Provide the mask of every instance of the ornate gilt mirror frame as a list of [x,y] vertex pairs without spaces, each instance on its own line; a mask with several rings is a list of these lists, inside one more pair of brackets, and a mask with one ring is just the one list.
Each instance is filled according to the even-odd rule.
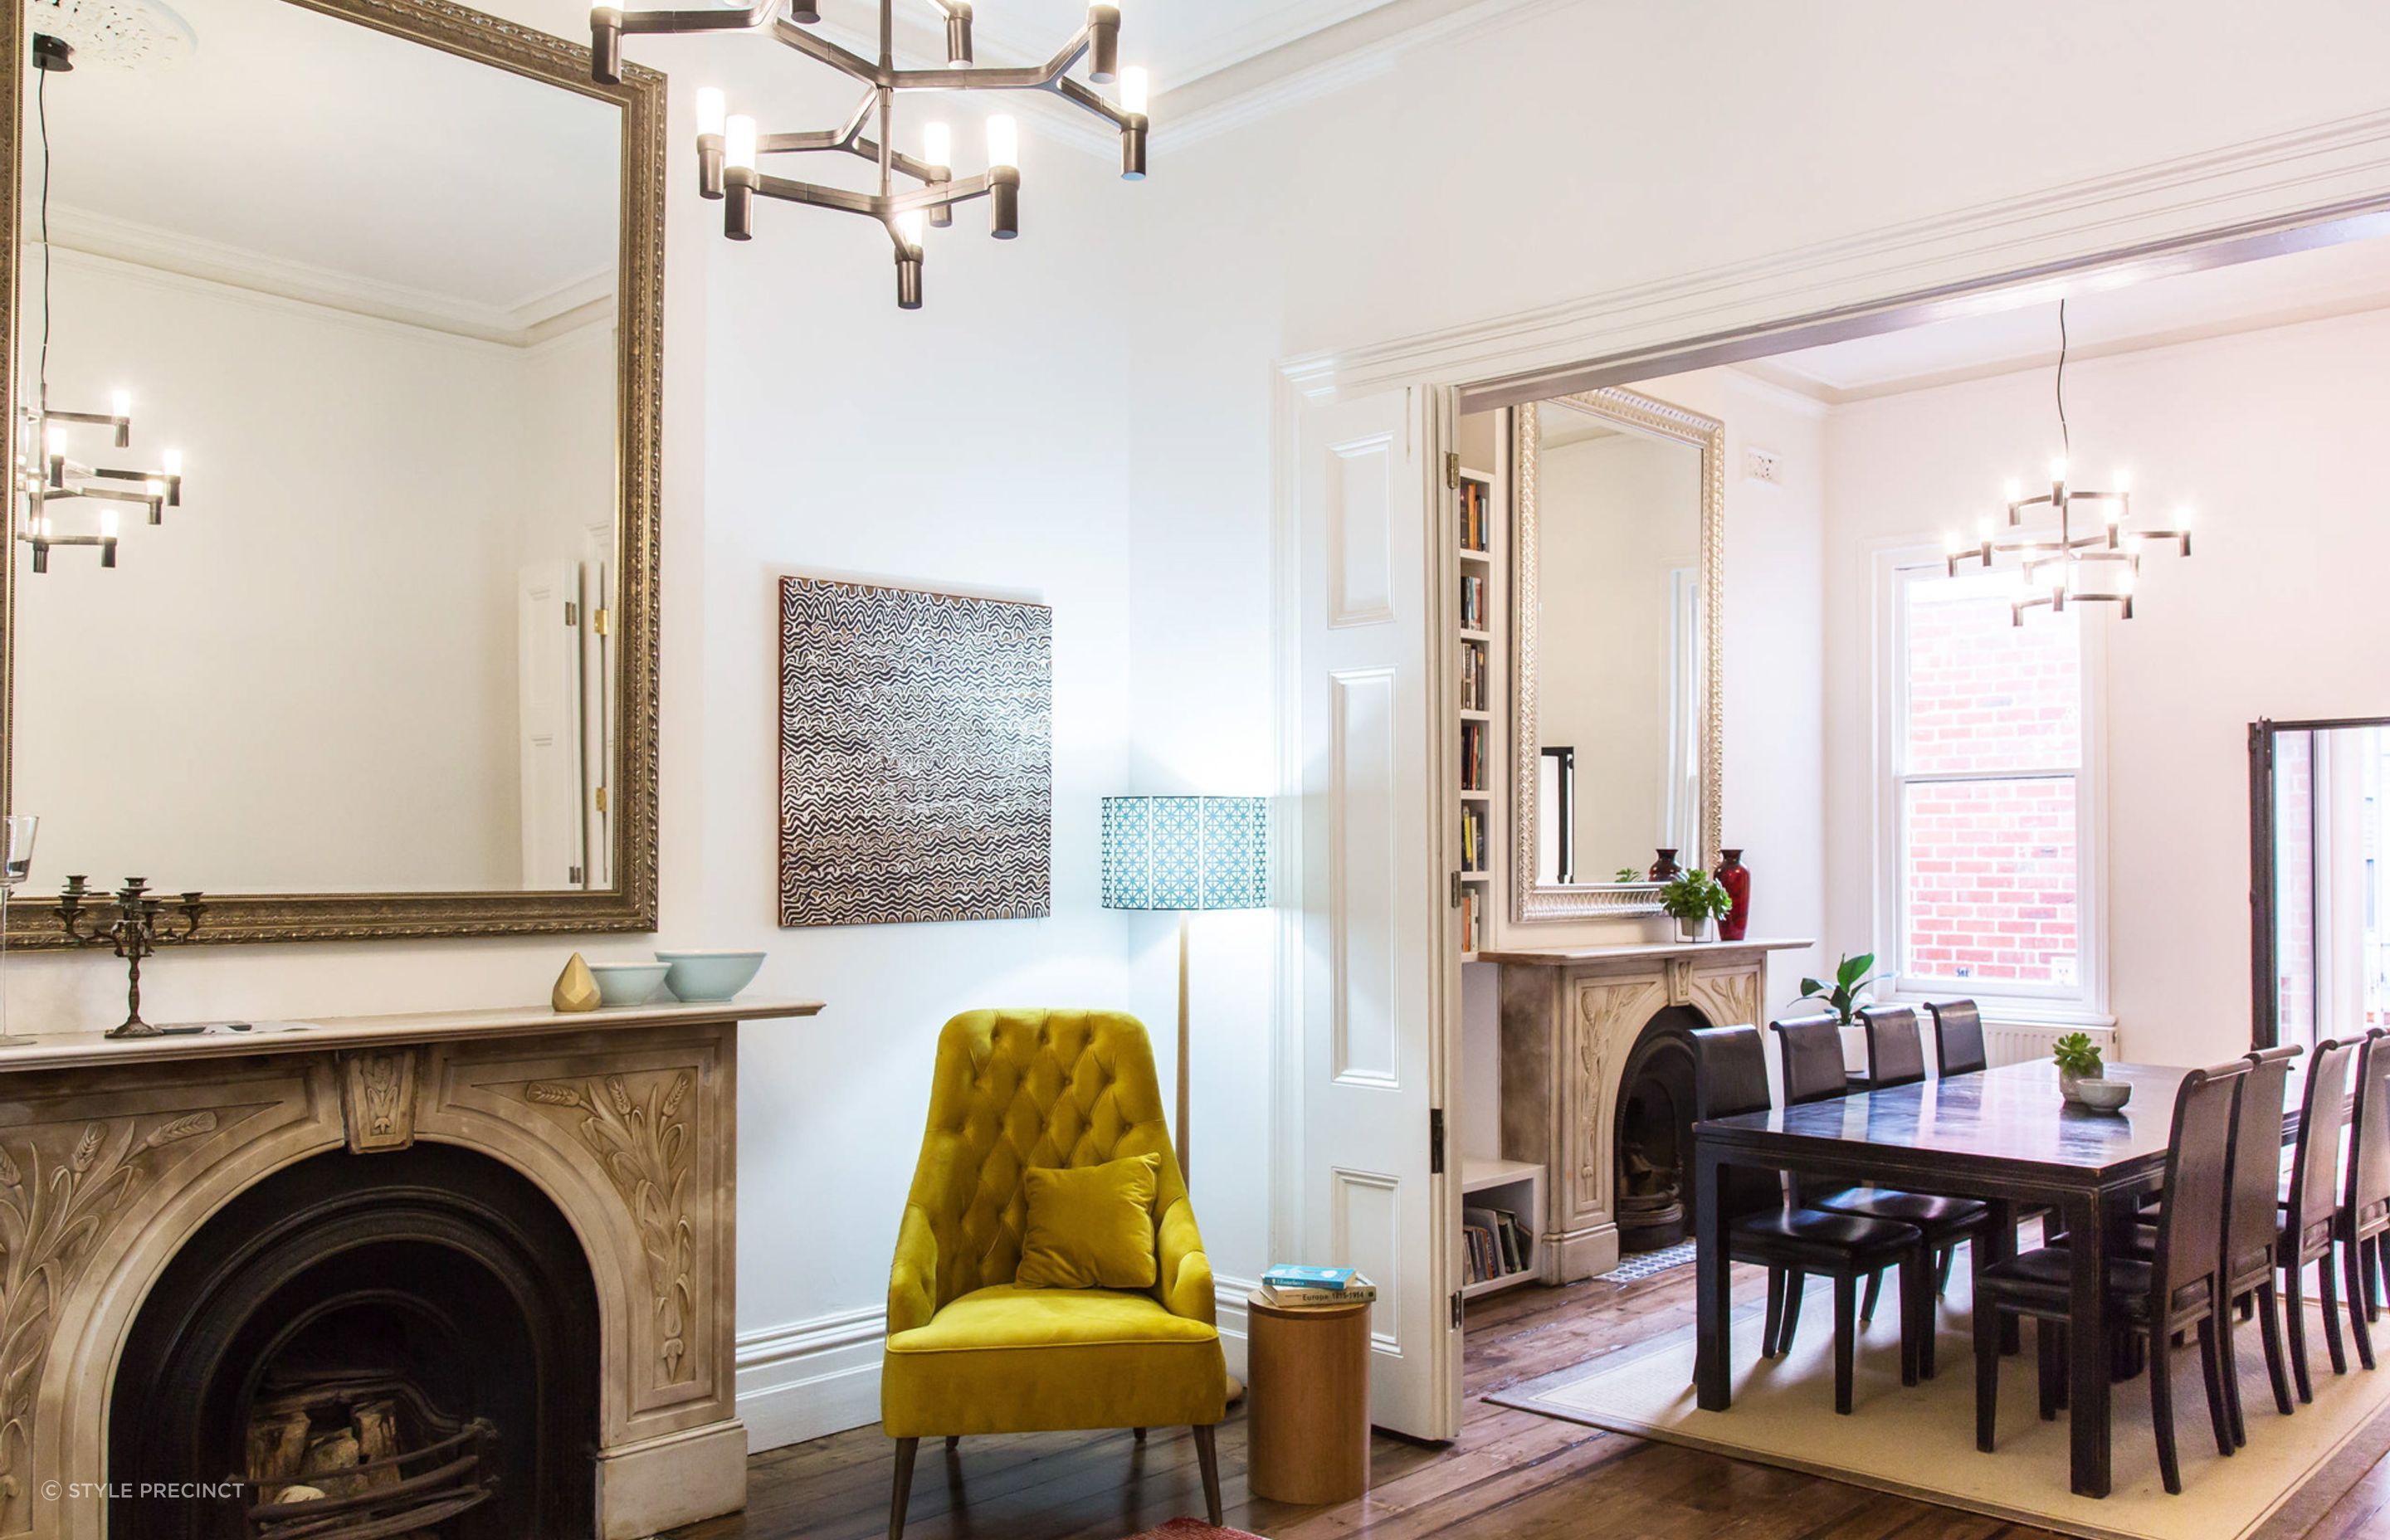
[[[598,890],[211,896],[198,941],[236,942],[393,938],[654,930],[657,909],[658,852],[659,485],[661,437],[665,76],[627,64],[619,87],[592,83],[588,47],[442,0],[280,0],[616,105],[622,118],[617,341],[617,542],[611,631],[618,661],[613,705],[618,757],[608,784],[613,886]],[[0,349],[0,420],[14,421],[20,186],[12,126],[21,122],[26,45],[21,0],[0,2],[0,47],[10,148],[0,159],[0,205],[11,238],[0,242],[0,318],[9,343]],[[12,530],[0,533],[9,554],[0,572],[0,806],[8,805],[16,658],[12,626],[18,566]],[[47,883],[19,892],[10,916],[10,946],[64,945],[57,914],[42,901]],[[206,873],[161,873],[159,877],[205,887]],[[109,885],[122,874],[95,874]]]
[[[1539,544],[1538,478],[1539,404],[1527,404],[1514,412],[1513,642],[1511,918],[1524,924],[1661,913],[1658,883],[1543,882],[1536,871],[1539,769],[1537,629]],[[1724,456],[1722,421],[1625,389],[1609,388],[1554,398],[1574,409],[1639,432],[1695,446],[1701,453],[1700,589],[1702,607],[1699,721],[1701,865],[1714,870],[1721,844],[1722,633]]]

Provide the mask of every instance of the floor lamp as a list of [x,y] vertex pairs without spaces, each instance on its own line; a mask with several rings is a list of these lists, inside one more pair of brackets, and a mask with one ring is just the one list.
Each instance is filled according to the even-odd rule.
[[1181,1173],[1191,1184],[1190,1142],[1189,921],[1194,911],[1267,907],[1268,803],[1266,797],[1106,796],[1102,815],[1102,905],[1109,909],[1178,912],[1176,1146]]

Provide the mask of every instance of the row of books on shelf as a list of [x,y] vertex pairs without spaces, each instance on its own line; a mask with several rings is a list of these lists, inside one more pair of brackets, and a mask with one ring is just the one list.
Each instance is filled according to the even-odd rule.
[[1469,1206],[1463,1210],[1463,1236],[1466,1246],[1466,1282],[1473,1284],[1525,1272],[1532,1261],[1534,1238],[1511,1211]]
[[1481,872],[1487,869],[1487,809],[1484,803],[1464,803],[1461,808],[1461,845],[1462,869],[1466,872]]
[[1460,542],[1463,549],[1484,553],[1489,549],[1489,512],[1490,486],[1474,480],[1463,480],[1460,490]]
[[1472,711],[1490,711],[1489,662],[1487,647],[1484,643],[1466,640],[1462,643],[1460,675],[1461,709]]
[[1464,954],[1472,954],[1483,950],[1484,943],[1484,897],[1479,885],[1464,885],[1461,905],[1461,948]]
[[1486,789],[1486,729],[1490,724],[1475,721],[1461,722],[1461,787],[1463,790],[1479,791]]
[[1272,1265],[1263,1276],[1259,1291],[1266,1302],[1279,1308],[1299,1309],[1375,1303],[1378,1292],[1376,1286],[1353,1268],[1280,1264]]
[[1460,624],[1463,629],[1480,631],[1488,630],[1487,608],[1488,579],[1484,574],[1463,573],[1460,580]]

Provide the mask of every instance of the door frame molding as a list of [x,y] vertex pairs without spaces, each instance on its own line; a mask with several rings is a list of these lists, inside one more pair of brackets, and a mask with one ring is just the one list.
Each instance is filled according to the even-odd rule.
[[[1702,367],[2184,272],[2390,233],[2390,109],[2330,121],[1800,247],[1427,331],[1279,358],[1270,369],[1272,637],[1279,783],[1271,831],[1278,972],[1272,1014],[1270,1236],[1274,1254],[1291,1254],[1302,1211],[1301,759],[1296,418],[1304,405],[1403,387],[1450,391],[1449,409],[1426,413],[1432,439],[1447,432],[1458,413]],[[1455,445],[1427,443],[1430,464]]]

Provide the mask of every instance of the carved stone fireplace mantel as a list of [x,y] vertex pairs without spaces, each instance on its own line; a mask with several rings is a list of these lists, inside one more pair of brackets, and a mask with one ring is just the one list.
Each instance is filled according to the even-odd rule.
[[1747,940],[1731,943],[1650,943],[1547,950],[1488,950],[1478,960],[1500,964],[1501,1155],[1548,1166],[1540,1251],[1546,1282],[1568,1282],[1612,1269],[1618,1259],[1616,1131],[1628,1061],[1646,1028],[1671,1017],[1703,1025],[1760,1024],[1765,1019],[1767,953],[1808,946],[1806,940]]
[[[632,1007],[577,1014],[513,1010],[353,1018],[121,1042],[71,1033],[0,1049],[0,1540],[103,1540],[111,1512],[101,1486],[137,1473],[109,1470],[112,1380],[136,1319],[178,1251],[235,1198],[275,1174],[322,1156],[371,1163],[420,1143],[461,1147],[520,1173],[552,1204],[585,1253],[597,1307],[594,1527],[605,1540],[627,1540],[743,1506],[746,1434],[735,1413],[733,1367],[737,1023],[816,1014],[818,1003],[744,1002]],[[222,1479],[221,1471],[137,1474]]]

